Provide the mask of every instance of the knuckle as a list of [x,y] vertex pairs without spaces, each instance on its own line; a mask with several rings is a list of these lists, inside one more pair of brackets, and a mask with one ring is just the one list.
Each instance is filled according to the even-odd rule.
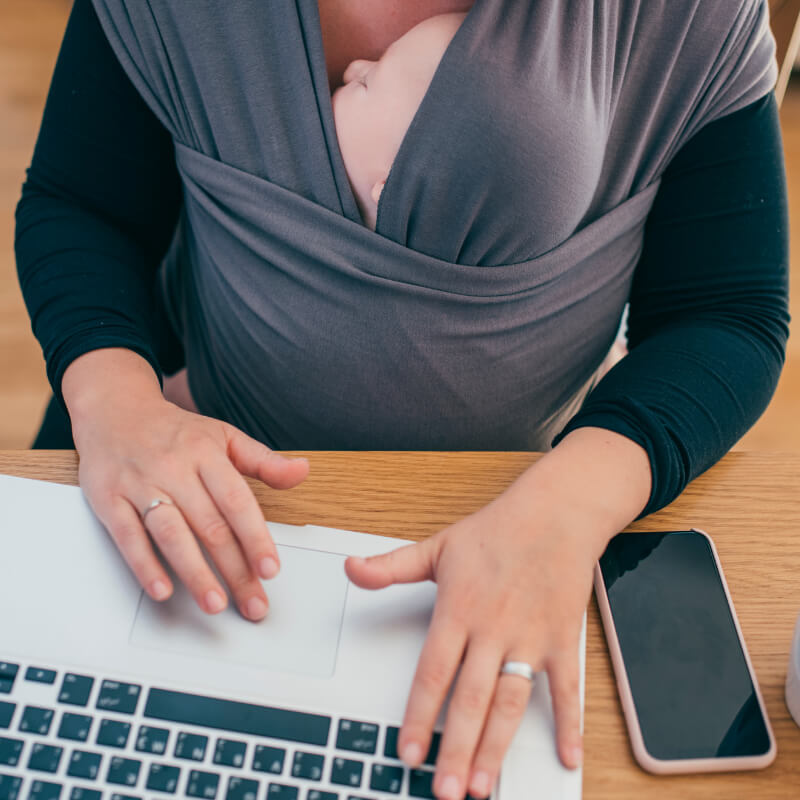
[[182,538],[182,530],[177,521],[171,520],[165,520],[157,525],[153,534],[159,544],[168,549],[172,548],[179,544]]
[[496,697],[495,704],[498,713],[505,719],[512,720],[521,717],[527,705],[527,696],[518,690],[507,689],[506,691],[499,690]]
[[437,694],[444,690],[448,685],[450,676],[448,671],[444,664],[440,662],[434,662],[421,669],[418,677],[418,681],[422,688],[426,691],[433,694]]
[[198,533],[203,543],[211,549],[217,549],[226,544],[230,539],[230,530],[228,524],[220,517],[216,517],[206,521],[199,526]]
[[225,489],[221,499],[225,509],[234,514],[238,514],[245,511],[249,506],[253,499],[252,494],[248,486],[244,485],[235,485]]
[[483,712],[488,702],[488,693],[484,687],[476,685],[465,687],[459,692],[457,699],[457,706],[461,711],[466,713],[471,716],[475,716]]
[[138,540],[141,535],[141,531],[138,525],[131,520],[125,520],[119,519],[111,523],[111,531],[117,544],[120,549],[125,550],[134,545]]

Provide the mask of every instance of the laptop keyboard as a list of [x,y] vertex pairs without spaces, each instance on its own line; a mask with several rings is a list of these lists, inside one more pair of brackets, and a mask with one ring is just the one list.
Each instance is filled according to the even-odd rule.
[[8,661],[0,661],[0,800],[142,800],[152,798],[186,797],[210,800],[381,800],[387,798],[434,798],[431,788],[440,736],[436,732],[423,768],[410,770],[399,761],[396,747],[398,726],[246,702],[118,680],[107,676]]

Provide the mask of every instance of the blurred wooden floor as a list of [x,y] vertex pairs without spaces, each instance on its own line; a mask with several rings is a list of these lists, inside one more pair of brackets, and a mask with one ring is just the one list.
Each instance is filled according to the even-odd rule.
[[[47,89],[70,5],[69,0],[0,0],[0,449],[27,448],[37,428],[49,394],[40,348],[33,336],[18,286],[13,251],[14,210],[35,140]],[[793,337],[789,343],[787,362],[776,394],[768,410],[737,447],[751,449],[800,450],[800,341]],[[795,75],[781,110],[789,181],[793,243],[800,235],[800,111],[800,81]],[[792,273],[794,286],[800,279],[800,255],[794,246]],[[800,303],[796,292],[792,305],[793,318],[800,319]]]

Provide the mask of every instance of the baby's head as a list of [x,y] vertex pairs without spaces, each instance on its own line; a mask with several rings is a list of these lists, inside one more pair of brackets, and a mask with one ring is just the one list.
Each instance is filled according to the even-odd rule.
[[449,13],[427,18],[390,45],[378,61],[357,60],[350,63],[343,74],[344,84],[332,94],[333,110],[340,152],[364,222],[373,230],[376,225],[377,207],[382,189],[406,132],[424,96],[447,46],[466,15],[462,13]]

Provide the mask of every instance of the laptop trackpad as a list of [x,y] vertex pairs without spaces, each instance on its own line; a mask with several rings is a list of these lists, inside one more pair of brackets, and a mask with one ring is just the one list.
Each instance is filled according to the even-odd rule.
[[142,593],[130,639],[132,645],[200,658],[234,662],[249,666],[324,678],[330,677],[334,672],[348,583],[343,566],[345,555],[284,545],[277,545],[281,563],[281,572],[274,580],[263,582],[270,604],[270,611],[265,619],[257,623],[244,620],[229,598],[229,606],[218,615],[210,616],[199,609],[189,591],[173,577],[175,591],[168,601],[158,604]]

